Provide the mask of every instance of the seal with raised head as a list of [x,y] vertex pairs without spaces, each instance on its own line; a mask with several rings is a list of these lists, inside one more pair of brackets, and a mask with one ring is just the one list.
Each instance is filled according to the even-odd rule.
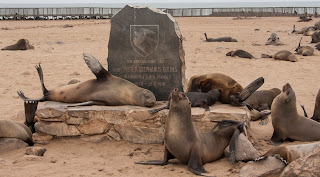
[[228,52],[226,55],[226,56],[237,57],[235,56],[242,58],[247,58],[252,59],[256,57],[253,57],[250,53],[240,49],[239,50],[233,51]]
[[243,105],[243,101],[244,101],[255,91],[264,83],[264,81],[263,77],[261,77],[257,79],[248,85],[245,89],[238,83],[232,78],[226,75],[219,73],[209,73],[211,74],[197,75],[191,77],[188,83],[188,92],[209,92],[210,90],[217,89],[221,92],[221,95],[219,99],[220,102],[239,106],[239,105]]
[[275,33],[272,33],[270,37],[268,39],[265,45],[276,45],[274,46],[280,45],[284,45],[284,43],[280,41],[280,40],[279,36]]
[[[224,155],[224,149],[229,145],[231,139],[237,139],[233,136],[238,136],[241,128],[243,131],[243,124],[235,121],[230,121],[223,125],[223,123],[211,132],[205,132],[201,133],[196,130],[192,122],[191,115],[191,106],[189,100],[183,93],[176,89],[171,92],[171,102],[168,117],[165,124],[165,133],[164,142],[165,148],[163,160],[154,160],[138,162],[134,162],[137,164],[150,165],[166,165],[170,159],[178,158],[183,164],[187,164],[190,171],[198,175],[204,175],[204,173],[208,173],[203,166],[204,164],[218,160]],[[229,149],[233,151],[234,153],[234,149]],[[233,146],[229,148],[235,147]]]
[[247,98],[245,102],[251,106],[253,108],[259,111],[266,110],[270,110],[271,108],[272,103],[275,97],[281,93],[281,90],[277,88],[271,88],[273,89],[265,90],[258,90],[256,91]]
[[43,76],[42,70],[40,65],[36,66],[40,79],[44,96],[38,99],[32,99],[25,97],[23,93],[20,90],[18,93],[21,98],[26,101],[54,101],[68,103],[85,103],[82,105],[90,105],[95,104],[111,106],[124,105],[131,105],[140,106],[151,107],[155,104],[156,100],[154,94],[150,91],[146,89],[140,87],[126,80],[112,75],[105,69],[103,67],[98,60],[91,55],[87,54],[83,54],[85,62],[91,70],[95,75],[97,79],[93,79],[69,85],[62,86],[51,90],[47,90],[44,85]]
[[312,47],[308,46],[301,46],[301,44],[302,36],[299,43],[299,44],[295,51],[297,54],[304,56],[312,56],[314,53],[314,49]]
[[296,96],[294,91],[288,82],[283,87],[282,92],[274,100],[271,107],[271,111],[272,123],[274,130],[271,140],[272,145],[277,145],[281,144],[284,140],[288,139],[300,141],[313,141],[320,140],[320,123],[310,119],[305,118],[304,116],[300,116],[297,111],[296,102]]
[[23,50],[34,49],[34,46],[31,45],[27,39],[20,39],[17,43],[6,47],[2,48],[2,50]]
[[206,40],[206,42],[239,42],[237,40],[231,37],[227,37],[213,38],[208,38],[206,33],[204,33]]
[[281,60],[295,62],[297,61],[297,57],[295,56],[296,55],[287,50],[281,50],[277,52],[273,55],[262,54],[261,57],[262,58],[274,58],[276,60]]

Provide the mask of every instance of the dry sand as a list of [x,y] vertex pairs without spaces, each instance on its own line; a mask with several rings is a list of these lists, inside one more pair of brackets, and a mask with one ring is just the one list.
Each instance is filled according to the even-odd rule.
[[[265,77],[265,83],[261,89],[267,89],[275,87],[281,88],[285,83],[290,83],[295,91],[297,98],[297,104],[305,105],[308,115],[312,116],[316,94],[320,86],[320,65],[319,58],[320,52],[316,51],[314,56],[308,57],[298,56],[299,61],[294,63],[269,59],[260,59],[261,53],[272,54],[283,49],[294,51],[302,35],[291,34],[292,26],[296,24],[296,29],[313,25],[316,21],[297,23],[297,17],[268,17],[240,20],[234,20],[230,17],[213,17],[191,18],[185,18],[176,18],[183,36],[185,37],[184,45],[186,64],[186,75],[187,79],[196,74],[202,74],[216,72],[227,74],[244,86],[260,76]],[[16,116],[18,112],[23,110],[23,101],[18,98],[16,91],[21,89],[29,97],[41,97],[41,89],[38,76],[34,66],[40,62],[44,71],[44,77],[47,88],[53,88],[59,85],[65,84],[72,79],[86,80],[94,77],[83,61],[82,53],[90,53],[100,60],[103,65],[107,67],[108,45],[110,26],[110,20],[66,20],[62,21],[1,21],[0,39],[0,48],[13,44],[21,38],[27,38],[36,50],[20,51],[0,51],[0,95],[1,119],[22,120]],[[150,166],[134,165],[134,161],[153,159],[163,159],[163,145],[143,145],[124,142],[105,141],[101,143],[92,143],[77,139],[54,139],[44,146],[48,149],[44,157],[32,159],[22,158],[26,149],[20,149],[0,154],[0,176],[188,176],[193,175],[188,170],[186,165],[182,165],[178,160],[166,166]],[[238,172],[244,163],[229,164],[226,157],[222,159],[205,165],[205,169],[217,176],[238,176]],[[268,143],[273,131],[271,121],[267,126],[262,126],[253,121],[252,128],[256,139],[253,145],[262,153],[273,147]],[[205,31],[209,37],[230,36],[237,39],[238,43],[207,43],[202,41]],[[228,57],[224,56],[228,51],[238,49],[246,50],[259,59],[254,60]],[[278,47],[263,45],[274,31],[286,45]],[[304,37],[301,45],[308,45],[312,37]],[[66,24],[74,25],[72,28],[62,28]],[[262,44],[254,47],[252,43]],[[254,31],[257,27],[260,31]]]

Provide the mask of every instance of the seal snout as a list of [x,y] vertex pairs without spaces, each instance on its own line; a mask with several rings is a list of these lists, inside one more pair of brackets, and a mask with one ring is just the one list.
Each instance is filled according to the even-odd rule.
[[288,83],[284,85],[282,90],[283,92],[287,92],[288,93],[290,91],[291,87],[292,86]]
[[145,96],[146,99],[145,100],[144,104],[146,107],[150,107],[154,106],[156,102],[156,98],[152,92],[150,91],[148,91]]

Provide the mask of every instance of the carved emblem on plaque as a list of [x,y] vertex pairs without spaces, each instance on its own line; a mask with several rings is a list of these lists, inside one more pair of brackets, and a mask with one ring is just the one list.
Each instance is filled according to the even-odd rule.
[[146,57],[153,53],[156,50],[158,46],[159,40],[159,25],[130,25],[130,39],[131,45],[136,53],[140,54],[141,56]]

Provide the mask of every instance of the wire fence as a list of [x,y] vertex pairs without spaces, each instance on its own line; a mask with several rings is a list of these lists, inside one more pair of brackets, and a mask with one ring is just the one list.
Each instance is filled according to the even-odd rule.
[[[320,14],[320,7],[257,7],[255,8],[192,8],[170,9],[160,9],[165,12],[169,13],[175,17],[197,17],[220,16],[300,16],[303,14]],[[25,19],[55,19],[78,18],[110,18],[119,11],[122,9],[120,8],[112,8],[90,7],[76,7],[72,8],[0,8],[0,19],[18,19],[16,20]]]

